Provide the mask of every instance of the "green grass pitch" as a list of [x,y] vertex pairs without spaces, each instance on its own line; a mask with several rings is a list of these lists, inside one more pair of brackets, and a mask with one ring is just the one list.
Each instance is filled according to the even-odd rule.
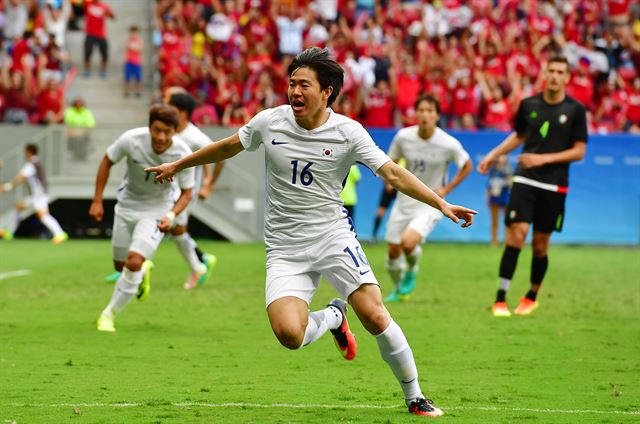
[[[145,303],[133,302],[116,321],[116,334],[97,333],[94,322],[111,295],[113,286],[101,279],[111,272],[110,245],[105,241],[72,241],[60,246],[33,239],[0,243],[0,423],[193,423],[334,423],[402,423],[423,420],[404,411],[401,392],[387,365],[380,359],[374,338],[367,334],[352,313],[350,322],[359,342],[358,357],[350,363],[340,357],[329,334],[305,349],[290,351],[280,346],[271,332],[264,308],[264,246],[221,243],[201,242],[201,246],[218,256],[219,264],[208,284],[189,293],[181,287],[188,271],[174,244],[165,240],[156,256],[151,295]],[[620,248],[551,246],[550,266],[535,316],[494,319],[489,311],[497,286],[496,274],[501,250],[479,245],[426,244],[415,294],[409,301],[388,306],[413,348],[425,394],[445,411],[442,422],[481,423],[611,423],[640,422],[640,257],[638,249]],[[508,300],[512,308],[528,288],[530,249],[523,251]],[[384,268],[385,245],[364,246],[366,252],[386,295],[390,284]],[[324,306],[336,293],[325,281],[311,304],[313,309]],[[31,274],[9,277],[7,272],[29,270]]]

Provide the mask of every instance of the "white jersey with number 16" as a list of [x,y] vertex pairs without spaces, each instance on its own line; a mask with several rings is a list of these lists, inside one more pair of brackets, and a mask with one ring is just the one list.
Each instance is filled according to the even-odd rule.
[[294,246],[309,245],[339,229],[350,228],[339,194],[350,168],[355,163],[359,161],[374,172],[391,159],[377,147],[368,133],[358,122],[327,109],[330,115],[324,124],[312,130],[306,130],[297,124],[290,106],[284,105],[261,112],[239,130],[240,139],[246,151],[254,151],[261,145],[265,147],[267,204],[265,224],[265,239],[267,250],[287,248]]

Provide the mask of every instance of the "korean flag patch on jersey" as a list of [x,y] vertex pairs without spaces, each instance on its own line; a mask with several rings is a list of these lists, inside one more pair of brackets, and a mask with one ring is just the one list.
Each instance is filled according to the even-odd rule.
[[334,152],[332,148],[329,148],[325,147],[324,149],[323,147],[322,153],[323,157],[333,158]]

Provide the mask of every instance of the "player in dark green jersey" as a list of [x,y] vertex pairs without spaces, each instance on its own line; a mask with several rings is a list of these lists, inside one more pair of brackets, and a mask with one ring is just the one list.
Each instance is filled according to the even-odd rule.
[[518,257],[530,228],[533,223],[531,278],[531,288],[513,312],[518,315],[529,315],[538,307],[536,298],[548,266],[547,254],[551,233],[562,229],[565,201],[568,190],[568,174],[570,162],[581,160],[585,155],[587,139],[586,109],[582,104],[564,93],[570,77],[569,65],[565,57],[554,56],[547,63],[544,71],[545,87],[543,92],[523,100],[516,115],[514,131],[479,163],[478,171],[485,175],[501,155],[508,153],[523,145],[522,151],[518,158],[518,166],[514,175],[511,196],[505,215],[506,235],[506,246],[502,256],[499,273],[500,285],[492,311],[494,316],[507,317],[511,315],[506,302],[506,294],[517,264]]

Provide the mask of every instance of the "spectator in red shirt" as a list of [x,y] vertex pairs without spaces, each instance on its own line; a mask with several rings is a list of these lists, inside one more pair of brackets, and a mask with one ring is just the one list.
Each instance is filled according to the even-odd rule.
[[375,87],[363,95],[366,108],[364,125],[368,127],[386,128],[390,128],[394,127],[394,121],[393,117],[394,111],[394,100],[388,81],[380,80],[375,83]]
[[579,61],[579,65],[567,88],[568,94],[584,104],[589,110],[593,110],[594,86],[592,77],[589,71],[590,63],[588,59],[583,57]]
[[34,113],[31,117],[31,122],[35,124],[43,124],[41,125],[61,123],[63,122],[65,106],[63,90],[55,78],[50,78],[46,81],[46,85],[41,91],[36,100],[36,109]]
[[140,97],[142,89],[141,83],[142,77],[142,57],[143,41],[139,34],[139,30],[136,25],[132,25],[129,29],[129,35],[126,43],[125,54],[124,77],[124,96],[127,97],[135,90],[136,97]]
[[93,0],[90,2],[85,2],[85,32],[84,53],[85,69],[84,73],[85,77],[89,77],[91,73],[90,61],[94,47],[98,46],[102,59],[100,76],[105,79],[107,76],[106,70],[108,62],[108,45],[106,29],[106,18],[115,19],[115,16],[109,6],[100,0]]
[[472,83],[469,70],[462,70],[461,75],[452,93],[452,109],[451,107],[452,122],[454,127],[459,127],[461,118],[467,113],[473,116],[477,116],[479,109],[479,101],[475,86]]
[[636,77],[633,81],[631,88],[627,90],[628,95],[627,96],[626,119],[625,128],[633,133],[640,133],[640,77]]

